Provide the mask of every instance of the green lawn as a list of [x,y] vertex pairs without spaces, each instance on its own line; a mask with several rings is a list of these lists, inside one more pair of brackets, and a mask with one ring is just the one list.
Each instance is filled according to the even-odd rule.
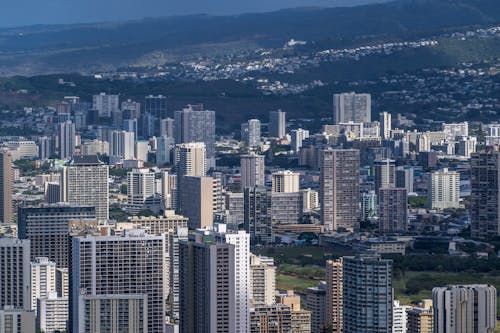
[[324,266],[326,260],[346,255],[351,255],[352,253],[344,251],[336,251],[319,247],[308,246],[310,247],[286,247],[264,248],[259,248],[252,250],[252,253],[264,255],[265,256],[274,257],[276,263],[280,264],[285,263],[295,265],[313,265]]
[[300,294],[305,294],[308,287],[313,287],[317,286],[318,282],[317,280],[310,279],[294,276],[281,274],[279,273],[277,274],[276,283],[277,289],[283,290],[287,290],[291,289]]

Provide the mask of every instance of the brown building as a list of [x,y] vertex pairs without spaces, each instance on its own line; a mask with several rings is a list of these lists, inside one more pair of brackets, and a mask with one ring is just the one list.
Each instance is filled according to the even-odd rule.
[[182,214],[188,218],[188,227],[191,229],[204,228],[213,225],[214,202],[213,198],[214,192],[214,182],[212,177],[193,177],[185,176],[182,181],[181,202]]
[[419,307],[407,310],[407,333],[433,333],[433,325],[434,327],[432,304],[432,300],[423,300]]
[[250,333],[287,333],[291,332],[292,323],[291,322],[291,316],[292,318],[290,307],[283,304],[275,304],[273,305],[259,305],[252,309],[250,309]]
[[408,215],[407,192],[405,188],[388,187],[379,189],[379,212],[380,216],[379,225],[379,233],[399,233],[407,231]]
[[335,260],[328,260],[326,263],[326,311],[325,318],[327,327],[331,327],[333,333],[340,333],[343,329],[343,286],[343,269],[342,258]]

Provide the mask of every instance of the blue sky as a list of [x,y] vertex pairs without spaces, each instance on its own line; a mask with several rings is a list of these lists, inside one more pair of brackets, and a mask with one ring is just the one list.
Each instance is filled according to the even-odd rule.
[[347,4],[353,5],[370,2],[380,2],[385,0],[252,0],[248,1],[240,0],[0,0],[0,27],[8,27],[38,24],[52,24],[107,21],[116,21],[128,19],[137,19],[145,17],[204,13],[221,15],[254,12],[270,11],[285,8],[304,6],[343,6]]

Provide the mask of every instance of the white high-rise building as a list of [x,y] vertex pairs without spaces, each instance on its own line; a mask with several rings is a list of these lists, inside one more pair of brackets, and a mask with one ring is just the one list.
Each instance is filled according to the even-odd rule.
[[140,140],[135,142],[135,149],[134,154],[136,159],[139,160],[144,161],[144,162],[148,161],[149,143],[149,142],[144,140]]
[[37,329],[42,332],[51,333],[66,331],[69,311],[68,301],[68,297],[58,297],[56,292],[49,292],[46,296],[42,297],[37,300],[37,320],[36,318]]
[[357,94],[353,92],[348,93],[334,94],[333,97],[333,123],[335,124],[346,123],[350,121],[357,123],[366,123],[371,122],[371,94]]
[[460,174],[455,171],[449,171],[446,167],[444,169],[431,173],[431,178],[429,183],[428,196],[428,200],[431,208],[436,209],[459,208],[460,190]]
[[276,279],[276,269],[273,258],[260,256],[250,254],[250,283],[249,287],[250,293],[249,297],[251,305],[262,304],[270,305],[275,303]]
[[241,132],[242,140],[246,146],[251,147],[256,147],[260,145],[261,137],[261,124],[260,120],[256,119],[251,119],[241,125]]
[[32,301],[31,306],[31,310],[36,311],[37,303],[37,299],[44,297],[47,297],[50,292],[56,292],[56,263],[51,261],[46,257],[37,257],[35,261],[31,263],[31,297]]
[[457,150],[457,155],[460,155],[469,158],[471,157],[471,154],[476,152],[477,142],[477,138],[473,136],[469,136],[471,137],[460,137],[458,141]]
[[442,130],[445,134],[445,136],[446,140],[450,141],[454,141],[455,140],[459,137],[466,137],[469,135],[468,126],[468,122],[463,122],[461,123],[443,123],[442,126]]
[[406,305],[401,305],[399,300],[394,300],[393,303],[393,316],[392,329],[392,333],[407,333],[407,327],[408,319],[407,310],[413,309],[411,308],[413,307]]
[[114,157],[118,159],[133,159],[135,155],[135,141],[134,132],[118,131],[114,131],[111,133],[110,152],[110,157]]
[[258,186],[263,186],[265,183],[265,163],[264,156],[252,153],[248,155],[243,155],[240,157],[241,169],[241,188],[243,189]]
[[93,109],[98,110],[99,117],[103,117],[107,118],[111,117],[114,112],[118,112],[120,110],[119,101],[119,95],[108,95],[104,93],[100,93],[99,95],[93,95]]
[[206,163],[206,151],[205,144],[201,142],[196,142],[194,143],[187,143],[177,144],[175,153],[176,155],[176,164],[177,174],[179,178],[185,176],[205,176],[207,168]]
[[272,192],[285,193],[290,193],[299,192],[299,186],[300,174],[293,172],[289,170],[279,171],[272,174]]
[[127,209],[131,214],[136,214],[143,209],[148,209],[158,213],[160,207],[161,201],[159,196],[156,196],[155,173],[147,169],[135,169],[127,173],[127,194],[128,200],[127,205]]
[[309,132],[310,131],[299,128],[299,129],[291,131],[291,147],[293,151],[298,152],[302,146],[304,140],[308,138],[309,138]]
[[76,138],[76,134],[75,125],[70,121],[65,121],[67,122],[60,123],[58,129],[59,155],[60,159],[69,159],[73,156],[75,145]]
[[389,139],[391,136],[392,124],[391,126],[392,119],[391,114],[387,112],[382,112],[381,114],[380,112],[380,117],[379,122],[380,120],[380,133],[382,138],[385,139]]

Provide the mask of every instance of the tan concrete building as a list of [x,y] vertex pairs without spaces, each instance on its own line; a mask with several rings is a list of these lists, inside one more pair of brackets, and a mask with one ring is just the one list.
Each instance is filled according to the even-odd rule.
[[272,192],[288,193],[295,192],[299,192],[299,188],[300,174],[287,170],[285,171],[279,171],[272,174]]
[[269,257],[257,256],[252,254],[250,257],[250,304],[265,304],[270,305],[275,303],[276,275],[276,268],[274,265],[274,259]]
[[428,299],[422,301],[419,305],[419,307],[414,307],[408,310],[407,311],[407,333],[433,333],[434,327],[433,313],[432,306],[432,300]]
[[342,332],[343,326],[343,269],[342,258],[335,260],[328,260],[326,263],[326,311],[325,318],[327,327],[331,327],[333,333],[338,333]]

